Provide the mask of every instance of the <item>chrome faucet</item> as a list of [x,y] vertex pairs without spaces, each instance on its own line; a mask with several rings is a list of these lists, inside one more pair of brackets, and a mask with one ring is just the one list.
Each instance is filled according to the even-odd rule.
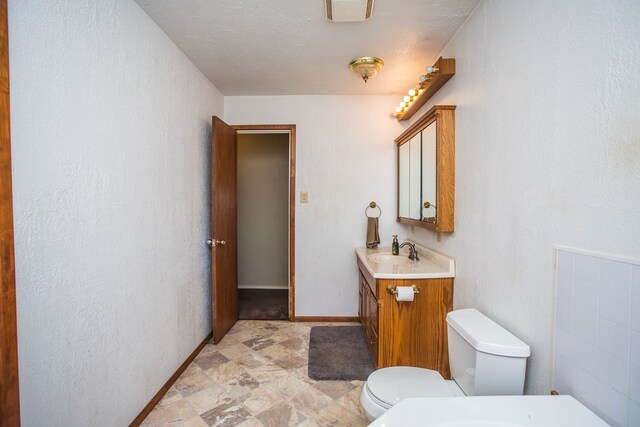
[[416,249],[414,244],[409,242],[403,242],[399,247],[401,248],[408,244],[409,248],[409,254],[408,258],[415,261],[419,260],[418,253]]

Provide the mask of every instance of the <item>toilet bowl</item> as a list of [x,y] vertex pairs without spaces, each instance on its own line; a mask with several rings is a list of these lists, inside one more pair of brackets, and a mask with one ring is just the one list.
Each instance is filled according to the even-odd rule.
[[475,309],[464,309],[451,312],[447,315],[448,348],[451,372],[454,380],[446,380],[435,370],[403,366],[382,368],[372,373],[363,387],[360,398],[361,404],[370,421],[376,419],[401,400],[411,398],[499,395],[518,395],[523,394],[526,360],[530,354],[529,346],[524,343],[487,317]]
[[405,398],[424,397],[443,397],[464,396],[465,394],[455,381],[444,379],[437,371],[420,368],[400,366],[381,369],[376,371],[370,375],[362,390],[360,401],[362,406],[370,421],[380,416],[397,403]]

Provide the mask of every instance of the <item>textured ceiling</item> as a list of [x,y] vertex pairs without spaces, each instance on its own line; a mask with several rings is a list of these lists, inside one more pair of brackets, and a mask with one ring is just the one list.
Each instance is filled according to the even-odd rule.
[[[343,94],[403,94],[414,84],[426,66],[431,65],[444,47],[476,5],[479,0],[376,0],[372,20],[359,23],[332,23],[325,18],[324,0],[137,0],[137,2],[218,89],[226,96],[251,95]],[[365,84],[350,72],[347,63],[358,56],[376,56],[385,60],[385,66],[378,75]]]

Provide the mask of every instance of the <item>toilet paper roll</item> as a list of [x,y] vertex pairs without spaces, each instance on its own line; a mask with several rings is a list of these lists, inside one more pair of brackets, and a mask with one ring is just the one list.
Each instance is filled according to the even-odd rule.
[[414,299],[414,291],[413,287],[409,286],[399,286],[395,289],[397,290],[396,299],[398,301],[413,301]]

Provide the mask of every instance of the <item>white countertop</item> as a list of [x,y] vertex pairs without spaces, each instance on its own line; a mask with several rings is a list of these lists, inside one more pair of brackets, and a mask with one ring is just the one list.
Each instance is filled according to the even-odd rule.
[[455,277],[455,263],[453,259],[418,244],[410,240],[406,240],[411,243],[414,243],[419,255],[419,261],[414,261],[408,260],[409,248],[406,246],[400,250],[398,257],[397,262],[376,262],[372,259],[377,255],[391,254],[391,247],[381,247],[374,249],[364,248],[356,248],[356,254],[370,274],[376,279],[418,279],[441,278],[451,278]]

